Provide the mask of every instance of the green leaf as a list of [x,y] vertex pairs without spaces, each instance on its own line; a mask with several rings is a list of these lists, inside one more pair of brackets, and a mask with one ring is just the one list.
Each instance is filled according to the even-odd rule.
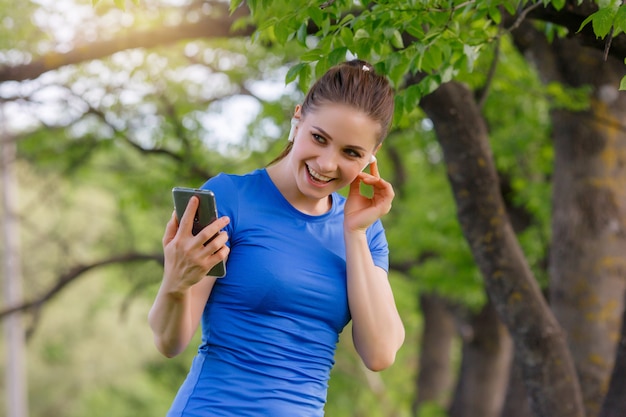
[[[502,20],[500,11],[498,7],[489,7],[488,12],[488,13],[490,17],[496,24],[500,24],[501,20]],[[553,0],[552,4],[554,4],[557,0]],[[563,0],[558,0],[560,1],[565,1]]]
[[349,22],[353,21],[355,18],[356,17],[352,14],[347,14],[347,15],[343,17],[341,21],[339,22],[339,26],[344,26]]
[[340,31],[340,38],[344,45],[348,47],[350,47],[353,43],[353,34],[351,30],[346,27],[342,27]]
[[441,76],[441,83],[445,83],[452,80],[456,74],[456,71],[453,66],[449,65],[451,66],[447,66],[440,72]]
[[299,76],[298,85],[301,91],[306,91],[309,89],[311,81],[311,69],[310,65],[306,65],[301,68]]
[[306,21],[302,23],[298,29],[296,36],[296,38],[298,41],[302,46],[306,46],[307,32],[307,23]]
[[100,0],[92,0],[92,6],[96,6],[99,1]]
[[479,48],[477,47],[473,47],[469,45],[465,44],[463,47],[463,51],[467,59],[467,67],[469,72],[472,72],[474,67],[474,63],[475,63],[479,55]]
[[619,90],[624,91],[626,91],[626,76],[624,76],[621,80],[619,88]]
[[314,6],[307,8],[308,15],[313,21],[317,26],[321,28],[325,20],[324,17],[324,13],[317,7]]
[[125,0],[114,0],[115,6],[123,10],[125,10],[125,5],[126,7]]
[[404,54],[400,53],[398,54],[393,54],[388,61],[386,70],[391,80],[396,87],[400,86],[409,70],[411,62],[411,58]]
[[592,26],[596,35],[597,36],[603,38],[608,34],[612,26],[615,14],[615,10],[611,8],[604,8],[606,9],[601,9],[596,12],[592,20]]
[[412,109],[417,108],[422,97],[421,93],[421,89],[419,84],[414,84],[405,89],[405,106]]
[[311,62],[319,60],[322,54],[321,53],[319,49],[314,49],[307,52],[300,56],[300,60],[304,62]]
[[[231,14],[243,3],[243,0],[231,0],[229,9]],[[140,0],[136,0],[137,2]]]
[[404,44],[401,33],[397,30],[397,29],[393,31],[393,35],[391,39],[391,42],[392,46],[398,49],[404,49]]
[[370,36],[369,33],[364,29],[363,28],[359,28],[355,33],[354,36],[354,40],[358,40],[371,37]]
[[262,32],[268,30],[274,26],[279,22],[277,17],[267,18],[264,22],[258,24],[257,30]]
[[294,81],[297,77],[303,67],[307,65],[306,63],[299,63],[299,64],[292,66],[288,71],[285,78],[285,83],[288,84]]
[[426,77],[420,82],[420,86],[422,87],[422,94],[425,95],[429,94],[435,91],[440,85],[441,84],[440,79],[437,75],[430,75]]
[[507,12],[512,15],[515,15],[517,11],[517,8],[518,2],[510,0],[505,0],[502,4]]
[[333,49],[333,50],[329,55],[329,64],[331,65],[335,65],[342,62],[346,60],[346,55],[348,48],[344,46],[343,46]]
[[[622,4],[618,9],[616,13],[614,22],[615,28],[621,30],[622,32],[626,32],[626,4]],[[616,36],[616,34],[613,35]]]
[[590,15],[585,19],[584,19],[579,28],[577,31],[578,34],[583,28],[585,26],[594,18],[595,13]]
[[295,33],[294,28],[289,20],[285,19],[278,22],[274,27],[274,31],[278,42],[283,45],[287,43],[291,39]]

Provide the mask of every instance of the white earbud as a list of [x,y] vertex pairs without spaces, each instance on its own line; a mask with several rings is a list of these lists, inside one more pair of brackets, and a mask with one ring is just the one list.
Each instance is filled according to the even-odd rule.
[[291,121],[291,126],[288,138],[289,143],[294,141],[294,139],[296,131],[296,127],[299,121],[295,118],[292,118]]
[[373,163],[377,161],[376,157],[373,155],[372,154],[368,163],[365,167],[363,167],[362,171],[364,171],[369,165],[369,164]]

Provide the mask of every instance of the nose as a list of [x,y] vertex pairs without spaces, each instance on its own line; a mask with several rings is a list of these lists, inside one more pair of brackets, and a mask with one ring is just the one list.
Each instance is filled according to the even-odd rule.
[[335,172],[338,164],[338,155],[334,150],[330,149],[325,149],[317,158],[317,163],[322,174],[323,173]]

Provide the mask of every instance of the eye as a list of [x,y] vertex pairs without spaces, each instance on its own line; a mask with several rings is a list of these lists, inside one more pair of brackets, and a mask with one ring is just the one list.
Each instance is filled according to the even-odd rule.
[[362,157],[361,153],[353,149],[347,149],[344,151],[349,157],[354,158],[360,158]]
[[312,136],[315,141],[321,144],[325,144],[327,142],[325,138],[316,133],[313,133]]

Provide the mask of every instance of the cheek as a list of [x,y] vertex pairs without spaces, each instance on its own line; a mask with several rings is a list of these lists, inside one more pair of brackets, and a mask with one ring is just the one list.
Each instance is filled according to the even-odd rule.
[[342,167],[342,179],[347,183],[351,183],[358,175],[362,170],[361,164],[354,163],[350,163],[345,165]]
[[295,141],[293,146],[291,152],[290,152],[294,158],[294,159],[298,159],[307,158],[311,154],[311,150],[309,144],[307,143],[302,139],[301,140],[297,140]]

